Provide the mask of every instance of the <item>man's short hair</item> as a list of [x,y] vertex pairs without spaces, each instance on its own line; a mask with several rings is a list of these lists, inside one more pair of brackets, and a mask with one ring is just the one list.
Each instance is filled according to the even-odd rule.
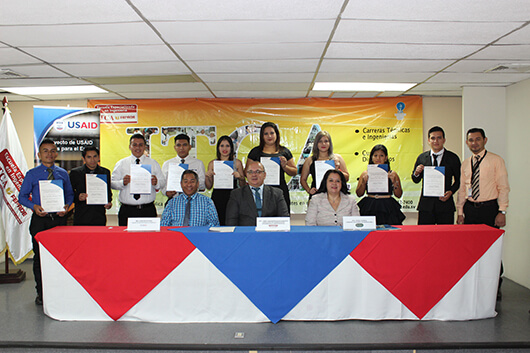
[[246,163],[244,171],[246,175],[247,169],[248,169],[250,165],[254,164],[258,164],[261,170],[265,171],[265,169],[261,162],[252,160],[251,159],[247,159],[247,163]]
[[177,142],[177,140],[186,140],[188,143],[189,145],[190,141],[190,137],[188,135],[184,134],[180,133],[182,134],[178,134],[174,139],[175,145]]
[[130,139],[130,143],[131,143],[133,139],[139,139],[143,140],[144,144],[146,144],[146,142],[145,138],[142,134],[136,133],[137,134],[133,134]]
[[481,128],[472,128],[468,130],[466,134],[466,140],[470,133],[477,133],[477,132],[481,134],[483,138],[486,138],[485,131]]
[[181,181],[183,180],[185,175],[192,174],[197,182],[199,179],[198,174],[193,170],[188,169],[184,171],[181,176]]
[[47,144],[51,144],[55,145],[55,142],[52,140],[48,138],[47,138],[43,140],[42,141],[39,145],[39,149],[40,151],[41,146]]
[[90,147],[86,147],[82,152],[82,157],[85,158],[88,151],[95,151],[98,156],[100,155],[98,148],[94,146],[88,146]]
[[429,139],[431,134],[431,133],[436,132],[441,132],[444,139],[445,139],[445,134],[444,130],[440,127],[439,126],[435,126],[430,129],[429,128],[428,135]]

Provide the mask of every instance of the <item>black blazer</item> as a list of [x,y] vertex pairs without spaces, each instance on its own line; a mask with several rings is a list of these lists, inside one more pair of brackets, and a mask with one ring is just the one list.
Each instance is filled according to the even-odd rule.
[[[256,219],[258,216],[256,205],[250,188],[248,185],[244,187],[235,189],[231,191],[226,211],[226,226],[256,226]],[[262,213],[262,217],[290,217],[282,190],[273,186],[264,185],[263,194]]]
[[[452,191],[453,195],[456,194],[460,186],[461,163],[459,157],[454,153],[446,149],[441,160],[439,165],[445,167],[445,191]],[[431,212],[435,210],[439,212],[453,212],[456,210],[454,201],[452,196],[445,202],[440,201],[438,197],[427,197],[423,196],[423,186],[419,203],[417,207],[418,211],[424,211]],[[432,166],[431,151],[429,150],[419,155],[414,166],[412,173],[412,180],[416,183],[423,182],[423,171],[417,178],[414,174],[418,165],[422,164],[425,166]]]

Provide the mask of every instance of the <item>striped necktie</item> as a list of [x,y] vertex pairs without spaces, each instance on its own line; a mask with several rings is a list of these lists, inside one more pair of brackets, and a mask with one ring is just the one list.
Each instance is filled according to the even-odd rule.
[[259,191],[260,189],[256,187],[252,187],[253,191],[254,189],[255,201],[258,214],[258,217],[261,217],[262,213],[262,204],[261,197]]
[[48,173],[47,180],[52,180],[56,179],[54,177],[52,168],[47,168],[46,170]]
[[480,156],[476,155],[474,159],[473,167],[472,180],[472,197],[476,202],[477,200],[480,195],[479,182],[480,176]]

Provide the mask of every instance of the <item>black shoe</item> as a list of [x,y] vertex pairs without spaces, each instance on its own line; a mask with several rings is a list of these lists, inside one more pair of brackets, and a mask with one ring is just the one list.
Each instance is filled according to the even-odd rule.
[[40,306],[44,305],[43,304],[42,296],[38,295],[35,299],[35,304]]

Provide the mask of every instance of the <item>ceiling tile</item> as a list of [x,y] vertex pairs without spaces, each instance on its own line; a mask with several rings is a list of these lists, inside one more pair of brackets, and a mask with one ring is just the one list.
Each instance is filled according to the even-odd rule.
[[15,1],[3,1],[0,13],[0,21],[1,25],[40,24],[81,23],[96,23],[113,22],[136,21],[140,18],[127,3],[126,1],[106,0],[70,0],[66,1],[62,0],[17,0]]
[[51,66],[41,64],[43,65],[26,65],[12,66],[8,67],[15,72],[22,75],[33,78],[53,78],[70,77],[70,76],[56,69]]
[[530,10],[530,2],[526,0],[481,1],[443,0],[403,0],[399,1],[387,0],[373,0],[371,1],[350,1],[342,16],[343,18],[364,19],[389,19],[412,20],[434,20],[457,21],[468,21],[471,19],[474,21],[527,21]]
[[425,44],[487,44],[499,38],[514,29],[521,25],[520,23],[498,22],[444,22],[422,21],[401,21],[397,20],[387,21],[353,20],[342,20],[339,25],[332,40],[336,42],[386,43],[399,43],[403,45],[410,43]]
[[292,82],[296,83],[301,82],[311,82],[313,75],[312,73],[266,73],[262,74],[204,74],[199,77],[203,80],[208,84],[211,82],[274,82],[280,83],[285,82]]
[[317,82],[344,82],[348,81],[359,82],[381,82],[410,83],[421,82],[432,75],[428,73],[362,73],[354,72],[332,73],[326,73],[320,72],[317,77]]
[[457,82],[462,85],[473,83],[492,84],[509,85],[516,82],[530,78],[530,73],[526,74],[508,73],[490,73],[486,74],[474,73],[440,73],[428,81],[435,83],[446,82],[451,83],[455,83]]
[[288,73],[303,72],[314,72],[318,64],[318,59],[312,59],[298,60],[295,59],[291,60],[254,60],[214,61],[186,61],[197,74],[210,73],[279,73],[284,72]]
[[2,28],[2,40],[7,43],[15,47],[38,47],[93,46],[128,45],[144,45],[163,44],[161,40],[149,26],[141,21],[137,23],[101,24],[79,24],[57,25],[17,26],[7,26]]
[[217,91],[240,91],[244,92],[249,91],[307,91],[309,88],[309,83],[266,83],[262,82],[258,83],[246,82],[240,83],[209,83],[208,85],[212,90]]
[[307,91],[238,91],[216,91],[214,92],[218,98],[302,98],[306,96]]
[[125,93],[136,92],[171,92],[202,91],[207,90],[205,86],[201,83],[160,83],[156,84],[133,84],[111,85],[101,85],[102,88],[111,90],[115,92]]
[[[507,64],[521,62],[523,61],[495,60],[472,60],[468,59],[457,62],[445,70],[444,73],[482,73],[487,70],[491,69],[501,64]],[[529,60],[525,62],[530,62]]]
[[53,86],[60,86],[83,85],[89,85],[86,81],[74,78],[26,78],[22,79],[0,79],[0,87],[30,87]]
[[525,44],[530,45],[530,26],[528,23],[525,27],[520,29],[500,40],[496,43],[494,44]]
[[177,1],[155,0],[132,0],[133,4],[151,21],[158,20],[240,20],[256,19],[260,20],[269,19],[333,19],[338,15],[343,4],[343,0],[291,0],[287,1],[281,0],[254,1],[242,0],[225,0],[221,1],[201,0],[188,1],[182,0]]
[[128,92],[123,94],[128,99],[159,99],[182,98],[215,98],[209,91],[192,91],[188,92],[178,91],[174,92],[169,91],[165,92]]
[[18,50],[12,48],[6,47],[2,47],[4,48],[0,48],[0,67],[4,68],[7,66],[12,65],[27,64],[42,63],[42,62]]
[[176,51],[185,61],[194,60],[203,60],[201,61],[211,60],[215,61],[222,60],[247,60],[270,59],[276,60],[279,59],[319,59],[325,46],[325,43],[292,43],[270,44],[255,44],[222,44],[174,45],[172,46]]
[[411,59],[405,60],[361,60],[354,59],[350,60],[332,59],[324,59],[319,71],[322,73],[347,72],[370,73],[402,73],[409,72],[413,73],[424,72],[436,72],[440,70],[454,62],[453,60],[415,60]]
[[530,45],[494,45],[486,48],[470,57],[470,59],[493,59],[505,61],[508,60],[524,60],[528,61],[530,58]]
[[97,46],[87,47],[79,47],[57,48],[50,47],[44,48],[26,48],[25,50],[47,62],[56,64],[79,63],[86,63],[90,64],[97,63],[128,62],[167,61],[176,60],[174,55],[166,45],[154,45],[150,46],[117,46],[101,47]]
[[284,43],[307,42],[326,42],[333,28],[334,20],[280,20],[276,21],[198,21],[156,22],[154,24],[166,41],[172,44],[229,43]]
[[162,75],[188,74],[191,72],[179,61],[173,60],[175,61],[158,62],[154,61],[150,62],[136,62],[126,63],[120,62],[116,63],[96,64],[92,64],[88,63],[84,64],[58,64],[57,67],[75,76],[84,77],[124,76],[128,75],[135,76]]
[[481,46],[463,45],[439,45],[401,44],[347,43],[339,43],[333,42],[330,45],[325,58],[353,59],[407,59],[411,58],[418,59],[435,59],[439,60],[448,59],[452,60],[461,58],[472,53],[481,48]]

